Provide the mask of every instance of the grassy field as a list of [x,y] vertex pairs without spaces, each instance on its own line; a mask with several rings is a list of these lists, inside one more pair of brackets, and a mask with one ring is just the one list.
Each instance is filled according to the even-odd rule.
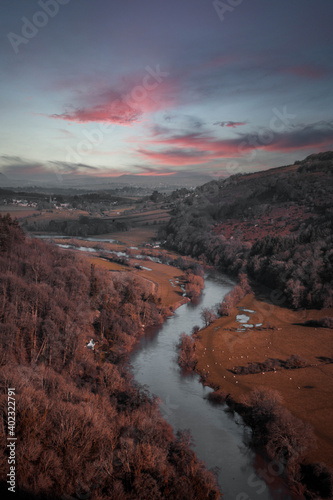
[[[312,461],[321,461],[332,467],[333,463],[332,451],[333,447],[333,363],[321,363],[319,357],[333,357],[332,330],[325,328],[317,328],[302,326],[305,321],[333,315],[333,309],[319,310],[293,311],[256,300],[253,295],[248,295],[237,306],[256,312],[248,313],[235,308],[230,316],[221,318],[200,332],[200,338],[197,345],[198,371],[208,375],[207,384],[218,385],[237,400],[255,388],[262,387],[275,389],[282,394],[285,406],[296,416],[312,425],[318,440],[318,448],[313,450],[308,458]],[[234,375],[230,370],[237,366],[245,366],[250,362],[263,362],[269,358],[285,360],[292,355],[298,355],[306,360],[310,366],[305,368],[273,371],[246,375]],[[238,314],[247,314],[250,318],[249,322],[253,324],[263,323],[263,328],[250,328],[245,331],[237,331],[241,325],[235,320]]]
[[123,266],[117,263],[108,261],[98,257],[87,257],[88,261],[95,265],[96,267],[110,271],[127,271],[129,270],[127,266]]
[[184,272],[177,268],[170,266],[149,261],[146,261],[131,259],[130,262],[136,264],[146,267],[152,271],[149,271],[144,269],[135,271],[138,275],[147,279],[158,285],[158,293],[162,300],[162,305],[173,308],[185,299],[182,296],[183,292],[180,286]]
[[152,270],[142,269],[137,269],[133,267],[122,266],[116,263],[106,261],[97,257],[88,257],[89,261],[100,268],[111,271],[125,271],[136,275],[148,281],[153,284],[153,289],[161,298],[163,306],[174,309],[184,301],[184,297],[182,297],[182,289],[179,287],[182,282],[182,277],[183,273],[180,269],[162,264],[136,259],[130,259],[130,263],[133,265],[137,264]]
[[151,241],[152,239],[157,237],[158,230],[158,226],[145,226],[133,228],[128,231],[115,232],[107,236],[121,242],[128,246],[139,246]]
[[10,214],[12,218],[17,218],[18,220],[40,214],[40,211],[33,209],[23,207],[19,207],[4,205],[6,206],[0,206],[0,215],[4,215],[8,213]]

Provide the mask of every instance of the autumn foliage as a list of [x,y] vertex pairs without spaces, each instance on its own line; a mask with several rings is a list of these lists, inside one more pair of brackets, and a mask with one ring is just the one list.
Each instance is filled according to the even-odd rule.
[[178,346],[179,352],[178,358],[178,362],[181,367],[186,370],[193,370],[197,364],[197,360],[195,352],[196,348],[194,338],[182,332],[180,342]]
[[221,316],[229,316],[232,310],[241,299],[252,291],[248,281],[247,277],[244,273],[240,273],[239,278],[239,282],[230,292],[226,294],[220,306],[218,311]]
[[[1,382],[0,401],[1,405],[0,436],[1,443],[0,462],[0,488],[5,486],[8,465],[6,451],[7,419],[7,388],[16,388],[17,483],[19,491],[44,499],[71,498],[83,498],[96,500],[146,498],[163,499],[220,498],[214,477],[197,458],[183,435],[174,436],[171,428],[161,417],[156,400],[134,384],[126,364],[128,352],[142,330],[142,326],[160,322],[165,315],[149,286],[143,281],[126,273],[106,273],[96,269],[75,254],[24,236],[18,225],[8,217],[0,217],[0,319],[0,368]],[[95,350],[87,349],[86,344],[91,337],[96,341]]]

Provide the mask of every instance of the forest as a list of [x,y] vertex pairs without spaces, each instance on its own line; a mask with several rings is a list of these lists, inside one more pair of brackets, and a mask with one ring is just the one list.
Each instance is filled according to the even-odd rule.
[[[162,418],[158,409],[158,401],[134,384],[126,363],[129,351],[142,331],[142,326],[160,323],[167,314],[145,281],[122,272],[104,273],[73,253],[25,236],[18,223],[9,216],[0,216],[0,272],[1,318],[0,326],[1,420],[0,490],[7,491],[6,477],[8,456],[6,441],[8,419],[7,388],[16,388],[16,448],[17,498],[50,499],[90,498],[95,500],[145,498],[169,498],[178,499],[199,498],[216,499],[220,496],[215,478],[189,447],[190,436],[184,433],[173,434],[172,429]],[[93,337],[96,347],[90,350],[86,345]]]
[[327,152],[309,157],[295,165],[266,171],[259,174],[237,175],[221,181],[214,181],[198,188],[189,196],[178,203],[167,226],[160,231],[161,238],[165,238],[167,247],[186,255],[191,255],[231,275],[246,273],[255,283],[266,286],[280,294],[279,304],[295,308],[320,308],[333,306],[333,186],[332,179],[333,153]]

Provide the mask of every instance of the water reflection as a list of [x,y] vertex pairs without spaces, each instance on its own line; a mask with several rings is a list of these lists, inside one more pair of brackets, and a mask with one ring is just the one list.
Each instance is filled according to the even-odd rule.
[[203,307],[211,307],[220,302],[233,285],[232,281],[222,276],[210,275],[205,278],[205,288],[198,304],[188,303],[182,306],[158,329],[150,329],[141,340],[131,359],[132,370],[135,380],[161,399],[161,412],[165,419],[171,424],[175,431],[179,430],[190,429],[194,443],[194,449],[200,459],[204,461],[209,469],[219,467],[218,478],[225,499],[256,499],[269,500],[277,497],[286,499],[290,498],[287,493],[281,493],[281,485],[278,481],[273,483],[270,490],[257,474],[256,469],[258,457],[244,444],[248,441],[249,430],[244,427],[239,416],[235,416],[222,405],[213,405],[206,399],[211,389],[202,386],[197,375],[183,377],[177,363],[176,345],[182,332],[191,333],[193,326],[203,324],[200,314]]

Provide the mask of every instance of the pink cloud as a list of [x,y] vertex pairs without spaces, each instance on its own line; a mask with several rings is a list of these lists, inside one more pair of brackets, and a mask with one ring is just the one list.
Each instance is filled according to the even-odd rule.
[[88,108],[82,108],[71,111],[67,111],[61,114],[54,114],[50,116],[53,118],[80,123],[93,122],[104,122],[122,125],[130,124],[139,120],[140,116],[140,112],[132,108],[127,104],[117,99],[112,101],[103,103],[102,105],[98,105]]
[[147,73],[140,76],[132,76],[124,77],[118,84],[111,88],[96,81],[95,89],[90,83],[88,90],[78,92],[77,88],[72,91],[77,93],[74,98],[74,104],[61,113],[55,113],[49,116],[53,118],[80,123],[97,122],[113,123],[119,125],[129,125],[141,121],[143,115],[156,112],[158,110],[166,110],[172,107],[177,103],[179,92],[177,80],[169,78],[167,72],[161,72],[162,76],[156,71],[149,67]]
[[138,152],[143,156],[160,164],[176,166],[182,166],[196,164],[203,164],[215,160],[225,158],[242,157],[247,153],[252,151],[255,147],[241,137],[233,139],[217,139],[212,136],[199,133],[195,133],[169,137],[158,137],[158,131],[153,139],[146,142],[156,146],[169,146],[165,149],[159,150],[150,150],[146,148],[141,148]]
[[195,133],[163,139],[154,139],[154,144],[166,144],[183,148],[193,148],[198,151],[204,152],[204,153],[217,155],[219,157],[241,156],[243,154],[253,149],[253,146],[239,138],[233,139],[216,139],[216,137]]
[[262,150],[278,152],[287,152],[301,150],[307,151],[312,148],[331,148],[333,143],[333,122],[326,122],[322,121],[304,127],[292,128],[283,133],[276,133],[272,135],[272,140],[268,145],[260,141],[260,135],[254,134],[238,134],[236,138],[228,139],[217,139],[209,134],[196,133],[167,137],[163,137],[163,129],[159,135],[157,130],[154,136],[147,144],[163,147],[163,149],[155,150],[141,148],[138,152],[143,156],[160,164],[177,166],[182,166],[194,164],[204,164],[210,161],[226,158],[241,158],[255,150]]

